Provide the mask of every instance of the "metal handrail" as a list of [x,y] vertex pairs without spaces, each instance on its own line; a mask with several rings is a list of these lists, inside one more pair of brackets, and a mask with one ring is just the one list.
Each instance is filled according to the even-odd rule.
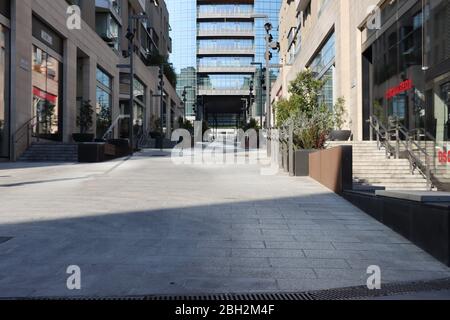
[[[105,133],[102,138],[102,140],[106,140],[110,134],[112,134],[113,131],[116,126],[118,125],[119,121],[119,120],[124,119],[130,118],[130,115],[120,115],[116,117],[116,118],[108,129]],[[129,129],[132,130],[132,128]]]
[[[34,116],[18,128],[13,134],[13,139],[14,143],[16,143],[20,141],[21,138],[22,140],[23,135],[21,135],[17,140],[16,138],[19,132],[26,128],[29,130],[25,131],[28,133],[30,128],[30,125],[38,116],[36,115]],[[31,126],[31,128],[32,128],[36,125]]]
[[[418,169],[421,174],[426,178],[428,190],[432,190],[434,186],[432,180],[430,156],[426,149],[422,148],[413,138],[410,131],[402,125],[397,117],[393,117],[389,118],[388,128],[382,124],[376,116],[373,115],[369,118],[371,141],[375,132],[377,140],[377,145],[379,149],[383,145],[386,150],[386,157],[389,158],[389,153],[394,149],[395,158],[400,159],[400,144],[404,145],[407,153],[410,164],[411,171],[413,174],[415,169]],[[422,160],[421,157],[416,155],[415,152],[418,152],[425,157],[425,164]],[[391,137],[394,137],[395,146],[392,146],[390,142]],[[404,137],[404,139],[399,138],[401,133]],[[384,131],[384,135],[381,131],[382,128]]]

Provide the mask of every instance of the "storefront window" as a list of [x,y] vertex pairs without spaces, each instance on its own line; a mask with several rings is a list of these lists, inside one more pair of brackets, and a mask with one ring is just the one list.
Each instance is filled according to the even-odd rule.
[[323,81],[324,85],[320,97],[320,102],[324,104],[331,110],[333,109],[334,101],[334,74],[335,48],[335,37],[334,32],[328,39],[322,48],[319,52],[313,59],[312,63],[309,67],[314,74],[317,78]]
[[9,57],[8,46],[9,48],[8,30],[0,24],[0,157],[9,157],[9,125],[8,121],[9,115],[8,89],[9,85]]
[[98,68],[97,73],[96,105],[97,125],[97,138],[102,138],[112,124],[112,80],[110,76],[105,73],[105,72]]
[[145,93],[146,89],[143,83],[136,78],[134,81],[134,121],[133,121],[135,128],[135,134],[141,134],[144,127],[145,102],[146,100]]
[[[400,10],[405,3],[397,0],[391,5],[387,5],[382,9],[383,23],[390,19],[398,18],[385,32],[378,34],[377,38],[368,40],[373,42],[363,56],[367,62],[362,73],[371,75],[365,79],[364,87],[368,89],[364,93],[365,108],[364,115],[374,114],[387,125],[389,117],[397,117],[408,130],[424,129],[439,141],[447,141],[450,137],[450,126],[448,92],[450,77],[450,71],[448,64],[450,57],[450,48],[448,44],[449,32],[446,26],[450,20],[450,1],[436,0],[425,2],[417,1],[410,9],[400,15]],[[423,5],[425,5],[425,12],[422,12]]]
[[60,73],[62,69],[61,64],[58,60],[37,46],[33,46],[33,70],[32,74],[33,94],[33,105],[34,113],[37,119],[37,125],[34,133],[42,138],[53,140],[60,140],[61,136],[61,123],[60,119],[61,111],[61,88]]

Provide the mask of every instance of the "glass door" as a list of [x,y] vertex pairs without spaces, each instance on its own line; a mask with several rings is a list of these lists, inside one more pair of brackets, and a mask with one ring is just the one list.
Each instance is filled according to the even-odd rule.
[[9,111],[9,103],[8,99],[9,91],[9,57],[8,46],[9,48],[8,29],[0,24],[0,158],[9,156]]

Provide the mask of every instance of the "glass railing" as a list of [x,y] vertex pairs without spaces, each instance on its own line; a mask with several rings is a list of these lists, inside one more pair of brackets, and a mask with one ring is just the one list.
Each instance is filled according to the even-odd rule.
[[200,59],[198,62],[198,66],[201,67],[250,67],[253,60],[252,58],[244,59],[233,59],[220,58],[216,59]]
[[121,13],[121,10],[120,1],[116,0],[95,0],[95,3],[96,7],[104,8],[106,9],[110,9],[118,15],[122,14]]
[[253,6],[251,5],[213,5],[209,6],[199,6],[197,11],[198,15],[251,15],[253,12]]
[[200,85],[198,86],[199,90],[215,90],[228,91],[232,91],[249,90],[249,86],[248,85],[246,86],[222,86],[204,85]]
[[254,51],[255,48],[252,46],[201,46],[200,45],[199,50],[206,50],[225,51]]
[[253,32],[253,28],[248,28],[230,27],[219,27],[215,28],[199,28],[198,31],[201,32],[215,32],[219,33],[224,32],[250,32],[248,33]]

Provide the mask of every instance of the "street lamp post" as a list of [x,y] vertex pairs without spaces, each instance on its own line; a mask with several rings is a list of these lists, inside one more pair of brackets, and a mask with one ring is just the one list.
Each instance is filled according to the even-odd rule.
[[262,82],[263,77],[265,77],[265,75],[263,73],[263,64],[260,62],[253,62],[250,64],[259,66],[260,72],[260,79],[257,80],[259,80],[260,94],[259,96],[260,100],[260,109],[261,107],[260,114],[260,123],[261,129],[263,126],[263,94],[264,92]]
[[187,100],[187,91],[185,90],[190,89],[194,88],[191,86],[184,86],[183,94],[182,94],[184,106],[184,116],[186,121],[187,117],[187,110],[186,106]]
[[164,95],[164,87],[165,83],[164,82],[164,72],[165,66],[172,66],[172,63],[161,63],[160,66],[159,76],[160,82],[159,84],[160,86],[160,129],[161,139],[163,139],[163,133],[164,135],[163,127],[164,123],[163,116],[164,107],[163,109]]
[[270,128],[271,124],[271,89],[270,72],[271,66],[270,61],[272,57],[271,49],[279,49],[279,43],[273,41],[273,36],[269,33],[272,29],[272,25],[269,20],[269,16],[264,14],[254,14],[251,18],[258,19],[265,19],[266,21],[264,27],[266,31],[265,41],[266,43],[265,61],[266,67],[266,84],[267,88],[266,93],[266,129]]
[[[133,25],[135,21],[146,20],[150,19],[145,13],[137,15],[130,15],[128,21],[128,29],[126,35],[127,40],[128,38],[128,52],[130,60],[129,68],[130,70],[130,83],[129,110],[130,114],[129,125],[129,137],[132,150],[133,152],[135,147],[134,140],[134,79],[134,41],[136,30]],[[126,67],[124,66],[117,66],[120,67]]]

